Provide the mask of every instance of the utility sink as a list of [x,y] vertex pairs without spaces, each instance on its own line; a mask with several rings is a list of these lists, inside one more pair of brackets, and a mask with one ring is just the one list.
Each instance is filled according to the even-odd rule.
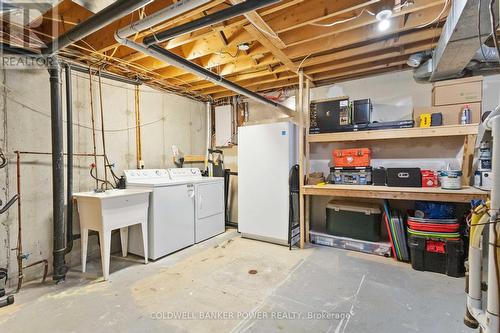
[[93,230],[99,233],[101,249],[101,256],[104,278],[106,281],[109,277],[109,268],[111,237],[111,230],[120,229],[122,248],[122,255],[126,257],[128,250],[128,227],[137,224],[141,224],[145,257],[145,263],[147,263],[147,251],[148,247],[147,240],[149,197],[153,189],[117,189],[103,192],[86,192],[76,193],[72,196],[76,199],[77,203],[80,220],[82,255],[82,271],[85,272],[88,240],[88,231]]

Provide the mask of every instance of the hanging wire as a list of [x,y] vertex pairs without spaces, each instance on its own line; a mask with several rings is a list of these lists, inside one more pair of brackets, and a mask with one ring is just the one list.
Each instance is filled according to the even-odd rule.
[[365,12],[373,16],[375,16],[375,14],[367,9],[365,8],[363,8],[359,14],[355,16],[345,19],[337,21],[327,24],[323,24],[312,22],[308,24],[311,25],[321,27],[332,27],[336,25],[344,23],[357,19],[362,16]]

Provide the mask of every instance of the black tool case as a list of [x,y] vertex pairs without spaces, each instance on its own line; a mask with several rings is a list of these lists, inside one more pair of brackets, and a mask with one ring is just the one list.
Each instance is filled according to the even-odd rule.
[[421,168],[387,168],[387,186],[394,187],[421,187],[422,183]]
[[411,235],[409,238],[409,243],[411,258],[411,262],[413,269],[421,271],[429,271],[448,275],[454,277],[463,277],[465,272],[464,261],[465,254],[464,251],[464,245],[462,240],[441,240],[418,236]]

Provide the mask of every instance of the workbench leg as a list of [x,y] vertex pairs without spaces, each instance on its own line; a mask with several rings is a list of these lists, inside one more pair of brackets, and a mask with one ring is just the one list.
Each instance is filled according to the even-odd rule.
[[310,200],[311,202],[310,196],[305,196],[305,213],[304,211],[305,217],[305,242],[308,243],[310,242],[310,237],[309,233],[310,229]]
[[300,239],[299,246],[302,250],[305,246],[305,214],[304,210],[305,206],[304,199],[304,195],[300,194],[299,197],[299,213],[300,233]]
[[470,186],[472,175],[473,177],[473,163],[475,152],[475,146],[477,138],[477,135],[467,135],[464,139],[463,153],[462,170],[463,175],[462,178],[462,186]]

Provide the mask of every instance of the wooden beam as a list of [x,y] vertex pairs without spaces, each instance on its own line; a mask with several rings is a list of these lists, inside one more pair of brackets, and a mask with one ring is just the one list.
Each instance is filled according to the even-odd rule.
[[[243,15],[250,23],[250,24],[256,28],[265,35],[265,38],[273,42],[275,46],[281,49],[285,48],[286,46],[280,38],[269,26],[256,11],[251,11]],[[243,0],[228,0],[234,5],[243,2]]]
[[[365,12],[361,15],[361,9],[356,13],[351,13],[346,17],[351,18],[360,15],[358,18],[330,27],[326,26],[322,27],[310,24],[303,26],[299,29],[295,28],[282,34],[283,41],[289,46],[299,45],[306,42],[323,38],[329,36],[338,36],[339,33],[356,29],[365,26],[376,24],[378,25],[377,19],[373,16]],[[437,16],[441,10],[445,2],[444,0],[421,0],[403,10],[393,14],[391,19],[392,25],[407,15],[429,9],[426,15],[429,21]],[[369,7],[373,12],[377,12],[382,8],[380,3]],[[335,20],[320,21],[326,23],[339,22],[340,18]],[[409,24],[413,24],[410,20]]]
[[[413,46],[402,48],[398,48],[382,49],[374,53],[367,54],[359,53],[357,55],[327,63],[320,64],[310,67],[304,66],[311,75],[333,70],[338,70],[347,67],[368,64],[383,60],[388,60],[402,56],[407,57],[412,54],[424,51],[431,49],[435,45],[437,41],[428,40]],[[260,82],[262,78],[269,76],[270,71],[263,70],[262,71],[226,77],[229,80],[236,83],[247,80],[257,81]],[[209,88],[216,86],[211,83],[205,83],[200,85],[190,85],[190,90],[198,90],[205,95],[205,93],[209,94],[217,92]],[[279,66],[274,68],[271,73],[276,74],[284,72],[288,70],[285,66]],[[223,91],[223,88],[213,88],[218,91]]]

